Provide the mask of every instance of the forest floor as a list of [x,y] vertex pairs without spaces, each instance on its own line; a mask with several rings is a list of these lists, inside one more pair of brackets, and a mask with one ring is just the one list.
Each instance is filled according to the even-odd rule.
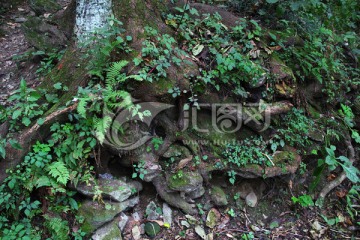
[[[306,192],[312,180],[311,169],[316,166],[316,159],[303,159],[308,168],[305,174],[298,173],[294,176],[252,180],[252,184],[265,186],[260,195],[256,207],[247,207],[244,201],[238,201],[234,198],[242,182],[246,182],[249,180],[238,180],[234,185],[230,184],[226,176],[219,176],[218,182],[226,191],[229,203],[227,207],[217,209],[220,214],[220,224],[211,230],[214,234],[214,239],[252,239],[248,232],[254,232],[255,239],[359,239],[360,232],[355,226],[357,222],[352,222],[346,211],[346,200],[345,196],[350,184],[346,181],[328,196],[325,207],[321,209],[314,207],[303,207],[290,201],[292,196],[299,196]],[[7,106],[6,99],[18,88],[21,78],[25,79],[29,87],[35,87],[42,81],[36,72],[40,64],[36,57],[29,60],[25,55],[32,48],[26,41],[20,25],[30,16],[34,14],[27,4],[22,4],[6,12],[0,7],[1,14],[0,19],[0,105]],[[187,218],[181,211],[173,210],[173,224],[171,229],[162,231],[155,239],[201,239],[192,228],[187,228],[180,223]],[[152,201],[162,207],[162,201],[151,184],[144,184],[144,191],[140,193],[140,204],[130,211],[128,215],[138,212],[140,216],[144,216],[147,204]],[[205,221],[208,210],[205,203],[197,206],[205,213],[196,217]],[[125,239],[131,239],[131,220],[123,234]],[[337,219],[338,223],[333,225],[326,222],[326,218],[321,216],[327,216],[328,219]],[[234,217],[228,214],[230,209],[234,209]],[[68,1],[59,1],[65,6]],[[330,174],[328,180],[334,177]],[[324,178],[323,182],[328,181]]]

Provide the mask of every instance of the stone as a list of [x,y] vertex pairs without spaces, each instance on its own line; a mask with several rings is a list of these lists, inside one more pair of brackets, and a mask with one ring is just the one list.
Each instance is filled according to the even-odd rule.
[[169,225],[170,228],[172,224],[172,210],[167,203],[163,203],[163,217],[164,223],[170,224]]
[[172,190],[177,191],[188,193],[192,192],[201,187],[203,182],[203,179],[199,172],[183,172],[181,176],[178,175],[180,174],[174,174],[167,176],[168,187]]
[[198,188],[191,192],[186,194],[187,197],[191,199],[195,199],[199,198],[204,195],[205,191],[205,188],[203,186],[199,186]]
[[155,164],[151,166],[150,165],[147,169],[146,168],[147,172],[145,175],[143,180],[146,182],[150,182],[161,173],[162,170],[160,165]]
[[[134,194],[142,190],[142,186],[139,182],[133,181],[127,182],[117,179],[100,178],[96,181],[100,191],[102,191],[102,195],[104,199],[110,199],[119,202],[121,202],[127,199]],[[75,188],[78,192],[90,198],[92,198],[96,193],[95,189],[96,183],[91,183],[90,185],[86,185],[86,183],[79,183]]]
[[212,208],[208,213],[206,220],[206,226],[210,228],[214,228],[217,224],[220,219],[221,215],[219,211],[214,208]]
[[37,49],[46,52],[50,52],[56,49],[60,49],[65,46],[68,40],[65,35],[65,34],[60,31],[56,26],[48,23],[44,20],[37,17],[29,17],[27,21],[22,24],[22,30],[24,33],[25,37],[29,44],[33,46]]
[[147,206],[145,211],[147,218],[147,220],[158,220],[160,216],[160,213],[158,213],[158,207],[152,200]]
[[175,160],[178,160],[178,158],[185,158],[191,155],[191,154],[188,148],[187,147],[175,144],[174,144],[169,147],[169,148],[162,156],[166,158],[175,158]]
[[85,220],[83,224],[82,223],[82,228],[85,232],[89,233],[93,232],[103,225],[113,220],[115,216],[124,211],[130,208],[135,206],[139,202],[139,198],[136,197],[120,203],[112,202],[105,200],[105,205],[90,200],[86,200],[79,209],[79,215],[83,216]]
[[152,238],[156,236],[160,231],[160,225],[158,223],[154,222],[147,222],[145,225],[144,230],[145,228],[145,233],[150,237]]
[[134,239],[135,240],[139,240],[141,239],[141,235],[139,226],[134,226],[132,229],[132,235]]
[[120,215],[120,219],[118,223],[118,226],[121,231],[121,233],[124,229],[129,219],[129,218],[126,214],[122,212]]
[[251,207],[255,207],[257,205],[258,199],[255,193],[254,192],[250,192],[252,193],[249,193],[246,197],[245,201],[248,206]]
[[17,23],[22,23],[26,21],[27,19],[23,17],[17,17],[19,18],[15,18],[14,21]]
[[109,223],[96,230],[94,234],[93,234],[91,238],[94,240],[122,240],[121,232],[115,221],[113,221]]
[[228,203],[225,192],[224,192],[222,188],[218,186],[212,186],[210,192],[210,197],[212,201],[213,201],[216,206],[226,206]]
[[203,227],[199,225],[198,225],[196,226],[195,227],[195,231],[197,234],[198,235],[204,240],[206,240],[206,235],[205,231]]
[[30,8],[34,11],[36,15],[41,15],[45,13],[54,13],[61,9],[61,7],[56,1],[52,0],[29,0],[29,4]]

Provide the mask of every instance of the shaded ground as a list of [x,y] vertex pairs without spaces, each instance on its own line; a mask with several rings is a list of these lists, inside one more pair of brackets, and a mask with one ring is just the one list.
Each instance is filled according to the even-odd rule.
[[[12,92],[18,88],[21,78],[25,79],[29,87],[35,87],[42,81],[37,76],[36,71],[40,59],[31,55],[31,51],[36,51],[27,42],[21,29],[21,24],[26,21],[27,17],[36,15],[32,10],[31,10],[26,1],[16,6],[10,6],[7,4],[0,3],[0,81],[0,105],[5,105],[6,99],[10,96]],[[59,0],[57,1],[64,9],[69,4],[70,0]]]

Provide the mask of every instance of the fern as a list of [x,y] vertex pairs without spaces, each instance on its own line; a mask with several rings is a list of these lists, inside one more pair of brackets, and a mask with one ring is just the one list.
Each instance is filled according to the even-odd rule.
[[66,184],[70,178],[70,174],[69,171],[63,162],[58,161],[53,163],[49,166],[49,174],[56,179],[57,182],[61,184],[66,185]]
[[58,217],[51,217],[48,215],[44,215],[44,216],[46,220],[45,225],[49,231],[52,235],[52,239],[59,240],[63,240],[70,239],[69,236],[69,232],[68,222]]
[[100,143],[102,144],[105,138],[105,134],[108,129],[109,129],[112,119],[110,116],[105,116],[104,118],[100,119],[95,117],[94,120],[95,134]]
[[126,78],[118,79],[117,77],[119,76],[120,72],[128,63],[128,61],[124,61],[126,60],[123,61],[113,62],[109,68],[108,67],[107,72],[106,85],[110,87],[111,85],[111,87],[118,83],[118,82],[122,82],[126,80]]

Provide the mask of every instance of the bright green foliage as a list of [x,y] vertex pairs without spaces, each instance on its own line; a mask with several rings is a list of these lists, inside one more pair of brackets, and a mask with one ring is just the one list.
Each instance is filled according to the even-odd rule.
[[69,229],[68,222],[58,217],[51,217],[46,215],[44,216],[47,221],[46,220],[45,225],[48,229],[51,234],[52,232],[52,239],[57,240],[63,240],[70,239],[69,233]]
[[206,54],[206,65],[201,68],[201,76],[198,77],[197,85],[201,85],[205,86],[209,84],[213,86],[218,91],[222,88],[229,88],[234,94],[242,97],[246,97],[247,93],[244,88],[244,83],[256,83],[266,75],[265,70],[261,67],[260,62],[255,59],[251,59],[250,54],[255,45],[251,41],[258,40],[262,34],[262,30],[256,21],[251,20],[241,19],[239,25],[231,29],[221,23],[221,16],[218,14],[199,16],[198,12],[194,9],[184,12],[184,10],[179,8],[181,15],[168,15],[167,23],[178,30],[180,40],[187,46],[187,55],[193,57],[202,57],[202,53]]
[[31,88],[27,88],[25,80],[21,80],[19,89],[15,91],[15,94],[8,98],[8,102],[15,102],[15,104],[12,108],[8,109],[0,109],[0,113],[4,119],[1,120],[7,119],[5,118],[10,117],[10,122],[11,126],[10,129],[19,129],[19,122],[26,127],[30,125],[32,121],[37,117],[41,116],[45,112],[42,110],[46,109],[47,104],[40,105],[36,102],[41,98],[41,94],[37,91]]
[[144,161],[140,161],[137,165],[133,165],[134,167],[134,173],[132,174],[132,178],[136,178],[139,177],[142,181],[147,173],[147,169],[146,171],[145,166],[146,162]]
[[267,166],[271,166],[271,163],[268,158],[271,159],[271,155],[267,149],[267,145],[263,141],[262,136],[256,137],[248,138],[242,141],[241,144],[227,144],[226,149],[223,154],[225,158],[225,162],[231,165],[238,167],[242,167],[251,164],[263,165]]
[[40,63],[40,65],[36,72],[37,74],[41,75],[45,75],[49,73],[54,67],[62,58],[64,54],[65,51],[63,50],[59,51],[55,51],[47,53],[46,53],[42,51],[38,51],[34,53],[33,54],[33,55],[37,55],[44,56]]
[[294,203],[298,203],[303,207],[308,207],[313,206],[315,205],[311,197],[312,196],[306,195],[302,195],[298,197],[293,196],[291,199],[293,202]]
[[291,146],[303,148],[311,144],[308,136],[309,132],[315,128],[313,120],[305,116],[303,111],[301,109],[293,108],[281,121],[281,128],[277,130],[279,134],[274,136],[273,142],[279,142],[279,145],[283,146],[284,145],[281,141],[282,139]]

